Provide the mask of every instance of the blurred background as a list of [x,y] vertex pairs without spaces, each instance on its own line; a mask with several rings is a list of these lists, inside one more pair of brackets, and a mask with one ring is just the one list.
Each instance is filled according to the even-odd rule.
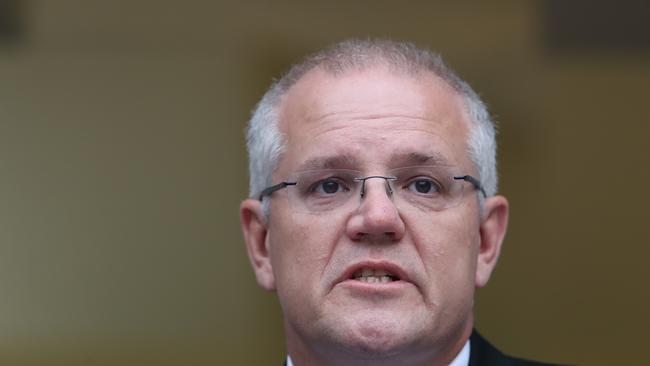
[[347,37],[384,37],[410,41],[437,51],[483,96],[499,124],[501,190],[512,202],[511,222],[501,261],[488,287],[479,291],[476,303],[478,329],[499,347],[516,356],[581,365],[637,364],[648,357],[645,329],[650,327],[648,286],[650,243],[648,223],[650,160],[648,89],[650,82],[650,13],[644,1],[503,0],[486,2],[390,1],[291,2],[157,1],[41,1],[1,0],[0,5],[0,365],[231,365],[281,364],[285,354],[279,308],[274,295],[258,289],[246,258],[238,220],[238,204],[247,194],[246,157],[242,134],[251,109],[272,80],[305,55]]

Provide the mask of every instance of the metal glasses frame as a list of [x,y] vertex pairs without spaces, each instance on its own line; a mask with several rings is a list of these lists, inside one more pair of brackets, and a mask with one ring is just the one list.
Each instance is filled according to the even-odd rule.
[[[297,185],[297,182],[287,182],[285,181],[265,188],[259,195],[257,200],[262,201],[265,196],[270,196],[274,192],[289,186],[293,186]],[[462,180],[471,183],[474,188],[482,193],[485,198],[487,198],[487,195],[480,181],[476,178],[470,175],[465,175],[461,176],[454,176],[453,179],[456,180]],[[365,192],[365,180],[372,178],[382,178],[387,181],[396,179],[396,177],[374,176],[355,178],[355,181],[362,181],[361,193],[361,197],[363,197]],[[393,194],[392,193],[392,189],[390,188],[390,184],[388,184],[389,193]]]

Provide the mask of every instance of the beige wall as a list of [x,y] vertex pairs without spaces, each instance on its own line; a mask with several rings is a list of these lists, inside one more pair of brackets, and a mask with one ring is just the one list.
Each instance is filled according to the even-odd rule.
[[439,51],[483,95],[500,124],[501,191],[511,199],[512,219],[501,262],[488,288],[480,291],[476,305],[479,329],[504,350],[520,356],[588,365],[630,364],[647,356],[644,331],[650,324],[647,312],[650,244],[647,221],[649,166],[647,87],[650,83],[649,50],[553,52],[541,45],[539,2],[513,1],[452,4],[369,1],[312,4],[280,2],[243,3],[110,1],[99,2],[33,1],[26,11],[26,36],[17,45],[0,45],[0,363],[15,365],[152,365],[279,364],[284,356],[279,310],[273,295],[258,289],[248,266],[239,229],[237,208],[247,189],[243,130],[250,110],[272,78],[304,54],[346,37],[382,36],[410,40]]

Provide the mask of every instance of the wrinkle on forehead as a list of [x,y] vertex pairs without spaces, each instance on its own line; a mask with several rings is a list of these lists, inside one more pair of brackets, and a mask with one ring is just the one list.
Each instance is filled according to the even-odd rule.
[[314,137],[331,132],[344,132],[348,130],[352,131],[361,128],[368,131],[368,135],[382,136],[386,134],[397,132],[421,132],[437,136],[439,136],[443,130],[453,130],[458,128],[453,122],[446,119],[439,119],[435,120],[422,116],[410,116],[402,114],[395,114],[373,115],[369,116],[359,113],[355,115],[351,115],[340,113],[332,113],[328,117],[318,120],[310,119],[306,119],[300,123],[292,123],[287,130],[287,138],[299,138]]
[[311,116],[304,121],[308,123],[323,122],[327,122],[333,119],[339,119],[343,117],[349,122],[359,121],[388,120],[395,120],[417,122],[431,122],[426,117],[413,114],[395,113],[387,112],[383,113],[375,111],[365,112],[350,110],[339,110],[336,111],[325,113],[318,115]]
[[[321,169],[356,169],[361,168],[362,164],[356,155],[345,153],[335,154],[312,157],[303,162],[296,171],[301,171]],[[419,152],[395,150],[390,156],[389,161],[390,161],[389,168],[394,168],[421,165],[426,165],[447,166],[451,164],[445,156],[436,152],[431,152],[423,153]]]

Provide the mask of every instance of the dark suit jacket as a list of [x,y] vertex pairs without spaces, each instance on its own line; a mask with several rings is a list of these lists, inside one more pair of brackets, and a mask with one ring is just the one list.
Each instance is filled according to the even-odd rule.
[[470,337],[470,355],[469,366],[554,366],[551,364],[543,363],[525,360],[512,357],[506,355],[501,352],[484,339],[475,329]]
[[[470,336],[470,353],[469,366],[555,366],[552,364],[543,363],[514,358],[506,355],[501,352],[484,339],[475,329]],[[284,364],[286,366],[286,360]]]

